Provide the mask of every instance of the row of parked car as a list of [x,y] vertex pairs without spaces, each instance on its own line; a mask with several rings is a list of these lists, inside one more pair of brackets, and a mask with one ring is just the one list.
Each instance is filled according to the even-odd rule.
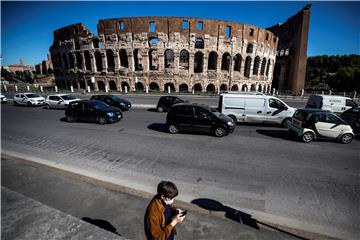
[[[309,98],[305,109],[296,109],[289,106],[278,98],[257,92],[227,92],[220,95],[217,110],[205,104],[192,103],[177,96],[162,96],[157,103],[157,112],[168,111],[166,122],[169,132],[173,134],[183,131],[209,133],[221,138],[235,130],[236,123],[264,123],[279,124],[288,129],[290,134],[306,142],[321,138],[329,138],[336,139],[343,143],[350,143],[354,137],[356,133],[360,133],[360,108],[355,102],[348,98],[337,96],[314,95]],[[132,106],[130,102],[115,95],[94,95],[88,100],[82,100],[71,95],[65,94],[48,95],[46,99],[35,93],[17,93],[14,97],[14,105],[20,105],[35,106],[44,105],[48,108],[63,108],[68,122],[80,121],[94,121],[102,124],[114,122],[121,120],[123,116],[122,111],[129,110]]]
[[315,139],[336,139],[345,144],[350,143],[356,134],[360,133],[360,108],[354,101],[349,98],[338,96],[332,96],[314,95],[309,98],[305,109],[296,109],[289,106],[278,98],[260,93],[256,92],[228,92],[220,95],[218,107],[216,110],[208,106],[189,102],[176,96],[165,96],[160,98],[157,107],[158,112],[168,111],[166,122],[169,132],[174,134],[180,131],[192,131],[212,133],[216,136],[221,137],[226,135],[234,131],[236,123],[248,122],[249,123],[266,123],[279,124],[288,129],[291,135],[298,138],[307,143]]

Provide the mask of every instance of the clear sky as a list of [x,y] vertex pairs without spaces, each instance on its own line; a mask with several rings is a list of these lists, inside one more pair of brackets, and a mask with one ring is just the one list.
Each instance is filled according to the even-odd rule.
[[[271,26],[277,23],[285,22],[289,17],[297,13],[306,5],[306,1],[278,2],[269,1],[265,2],[238,2],[234,1],[228,2],[201,1],[195,2],[176,2],[172,1],[150,2],[139,2],[135,1],[127,2],[96,2],[92,1],[80,2],[65,1],[61,2],[35,2],[1,1],[1,52],[3,65],[18,63],[21,57],[26,64],[36,64],[45,59],[53,40],[53,31],[70,24],[81,22],[90,29],[93,34],[97,35],[97,24],[99,19],[140,16],[171,16],[207,18],[232,21],[250,24],[263,28]],[[308,50],[308,56],[321,55],[325,54],[329,55],[360,54],[360,2],[338,2],[312,1]]]

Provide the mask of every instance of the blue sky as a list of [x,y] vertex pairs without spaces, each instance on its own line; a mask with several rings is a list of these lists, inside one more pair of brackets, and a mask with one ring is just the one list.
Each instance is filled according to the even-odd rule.
[[[99,19],[140,16],[177,16],[206,18],[232,21],[251,24],[264,28],[283,22],[299,11],[307,4],[303,1],[282,2],[263,2],[216,2],[212,1],[184,2],[165,1],[157,2],[96,2],[92,1],[78,2],[67,1],[63,2],[35,2],[1,1],[1,52],[3,65],[18,63],[21,57],[26,64],[36,64],[45,59],[53,40],[53,31],[64,26],[79,22],[83,23],[97,36],[97,24]],[[328,54],[326,55],[360,54],[360,21],[358,17],[360,10],[360,2],[333,2],[316,1],[312,2],[308,50],[308,56]]]

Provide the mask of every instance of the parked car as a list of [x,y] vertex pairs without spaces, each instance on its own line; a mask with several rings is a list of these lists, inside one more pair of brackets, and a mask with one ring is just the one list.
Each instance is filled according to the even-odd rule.
[[118,121],[122,119],[122,113],[120,109],[112,107],[100,101],[92,100],[82,100],[70,102],[65,111],[65,115],[68,122],[83,121],[97,122],[100,124],[110,123]]
[[292,117],[296,110],[296,109],[289,106],[278,98],[271,96],[269,96],[259,92],[243,92],[229,92],[221,94],[219,98],[218,111],[232,118],[234,122],[263,123],[271,123],[280,124],[287,128],[288,121],[290,123]]
[[304,142],[308,143],[315,139],[321,138],[326,139],[335,139],[345,144],[347,144],[351,142],[354,136],[352,128],[343,120],[336,115],[326,110],[313,109],[307,108],[309,109],[300,109],[296,111],[292,119],[292,122],[288,124],[288,128],[290,133],[294,136],[298,137]]
[[95,95],[91,97],[91,100],[96,100],[101,101],[111,106],[119,108],[123,111],[125,111],[129,110],[132,106],[130,102],[115,95]]
[[56,94],[54,95],[48,95],[45,102],[46,102],[47,109],[48,108],[58,108],[65,109],[70,102],[82,100],[74,96],[66,94]]
[[13,104],[16,105],[21,105],[34,106],[38,106],[45,105],[45,98],[37,94],[33,93],[18,93],[14,95]]
[[159,100],[157,104],[157,111],[159,112],[168,111],[172,106],[172,105],[180,103],[188,102],[188,101],[178,97],[174,96],[162,96]]
[[360,134],[360,107],[354,107],[352,108],[347,110],[340,115],[341,118],[351,126],[355,134]]
[[341,113],[353,107],[357,107],[359,105],[356,103],[350,98],[342,96],[328,95],[311,95],[308,99],[307,103],[306,108],[315,108],[319,109],[326,110],[336,113]]
[[0,94],[1,102],[2,103],[6,104],[7,103],[7,99],[4,95]]
[[166,124],[168,127],[170,133],[175,134],[181,131],[185,131],[207,133],[213,134],[218,137],[222,137],[234,131],[235,127],[233,120],[229,117],[225,115],[220,113],[214,109],[206,105],[199,104],[193,103],[180,103],[172,106],[168,112],[166,120]]

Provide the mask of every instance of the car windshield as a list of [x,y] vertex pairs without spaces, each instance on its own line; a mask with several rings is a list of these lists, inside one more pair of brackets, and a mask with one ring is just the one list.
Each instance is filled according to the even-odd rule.
[[95,109],[100,110],[104,109],[110,106],[102,102],[96,102],[93,106]]
[[41,97],[39,95],[35,94],[24,94],[29,98],[34,98]]
[[123,100],[117,96],[113,95],[110,95],[109,98],[114,101],[118,101]]
[[64,95],[60,97],[64,100],[72,100],[77,99],[77,98],[71,95]]
[[219,112],[215,109],[213,108],[208,109],[216,116],[219,117],[223,115],[223,114]]
[[304,121],[307,115],[304,111],[296,111],[293,117],[294,118],[301,121]]

